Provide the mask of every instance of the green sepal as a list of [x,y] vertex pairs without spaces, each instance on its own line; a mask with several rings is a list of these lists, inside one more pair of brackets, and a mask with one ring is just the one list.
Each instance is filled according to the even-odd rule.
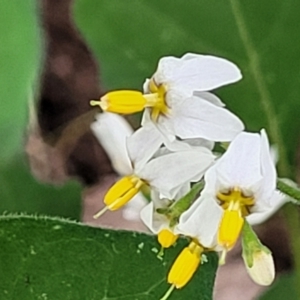
[[170,206],[167,208],[160,208],[155,211],[158,213],[163,214],[167,216],[167,217],[170,221],[170,227],[174,227],[178,222],[180,215],[188,209],[194,201],[204,187],[204,182],[201,182],[194,184],[191,189],[187,194],[177,201],[175,202],[171,202]]
[[242,231],[242,256],[245,262],[250,269],[253,265],[253,261],[254,253],[256,252],[260,252],[262,251],[268,254],[271,254],[271,252],[267,247],[263,245],[249,223],[245,220],[244,225]]

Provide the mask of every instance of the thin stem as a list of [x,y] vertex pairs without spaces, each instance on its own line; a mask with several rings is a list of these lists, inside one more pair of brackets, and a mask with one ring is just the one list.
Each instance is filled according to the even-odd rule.
[[299,189],[296,187],[292,186],[285,182],[280,179],[278,179],[277,182],[277,189],[286,195],[290,197],[295,200],[299,205],[300,203],[300,189]]
[[239,2],[239,0],[230,0],[231,5],[234,17],[236,22],[240,37],[243,43],[249,62],[249,67],[258,90],[260,97],[261,104],[267,119],[268,124],[268,128],[270,136],[273,142],[278,145],[279,149],[279,154],[280,160],[278,164],[278,168],[280,171],[281,175],[287,175],[289,172],[289,166],[281,132],[279,124],[272,101],[270,93],[267,87],[266,81],[260,66],[260,62],[259,55],[255,48],[248,32],[246,24],[244,20]]
[[175,285],[171,285],[167,292],[165,294],[160,300],[167,300],[175,288]]
[[[236,22],[240,37],[244,45],[245,50],[248,57],[250,70],[251,71],[259,93],[260,95],[261,104],[267,118],[270,136],[272,141],[278,145],[280,160],[278,164],[278,169],[282,177],[290,175],[288,159],[282,136],[276,114],[271,100],[271,96],[264,78],[260,65],[259,56],[253,44],[247,29],[247,27],[243,17],[240,5],[239,0],[230,0],[233,14]],[[295,268],[296,274],[295,288],[297,292],[300,300],[300,285],[296,283],[300,281],[300,239],[299,235],[300,223],[299,213],[297,208],[291,204],[287,204],[284,210],[284,213],[288,224],[291,241],[292,250],[294,255]]]

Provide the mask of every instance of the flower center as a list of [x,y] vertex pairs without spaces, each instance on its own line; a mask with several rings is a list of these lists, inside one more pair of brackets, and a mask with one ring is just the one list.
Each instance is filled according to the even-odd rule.
[[157,95],[157,97],[153,106],[151,114],[151,117],[153,121],[157,121],[159,114],[165,114],[168,112],[168,108],[166,104],[165,97],[167,91],[165,85],[163,85],[157,86],[153,78],[151,78],[149,84],[149,89],[152,95]]
[[104,202],[106,205],[106,207],[97,213],[94,218],[100,217],[105,211],[109,210],[113,211],[119,209],[130,201],[140,190],[142,186],[145,182],[141,179],[135,175],[132,175],[124,177],[118,181],[109,189],[104,198]]
[[142,94],[141,92],[132,90],[123,90],[113,91],[106,94],[100,100],[91,100],[90,103],[93,106],[100,106],[103,111],[124,114],[129,114],[142,111],[144,108],[148,107],[152,108],[151,117],[156,122],[160,113],[165,114],[168,112],[168,108],[165,102],[166,87],[163,85],[157,86],[153,79],[150,79],[149,86],[150,94]]
[[226,192],[220,192],[217,194],[217,198],[220,202],[220,204],[224,210],[225,210],[219,226],[218,237],[218,243],[225,248],[223,255],[221,259],[220,263],[225,263],[225,256],[226,252],[232,248],[235,244],[239,236],[244,223],[244,217],[250,213],[249,209],[254,205],[254,199],[253,195],[246,195],[242,192],[240,188],[235,187]]

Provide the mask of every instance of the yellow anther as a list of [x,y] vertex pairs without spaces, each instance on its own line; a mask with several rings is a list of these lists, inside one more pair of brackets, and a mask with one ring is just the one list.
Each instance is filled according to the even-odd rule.
[[100,100],[91,100],[90,103],[93,106],[100,106],[102,109],[104,111],[123,114],[129,114],[142,111],[146,107],[152,108],[151,117],[156,122],[160,113],[165,114],[169,111],[165,101],[166,87],[163,85],[157,86],[152,78],[149,83],[150,94],[143,94],[139,91],[127,90],[122,90],[114,91],[110,92],[105,95]]
[[244,223],[244,219],[241,215],[240,211],[238,210],[226,210],[223,215],[219,228],[218,237],[218,243],[226,249],[226,251],[230,250],[235,244],[239,236]]
[[195,243],[196,242],[192,242],[189,246],[183,249],[183,250],[176,259],[168,275],[168,283],[174,285],[177,289],[181,288],[187,284],[193,275],[196,271],[201,261],[201,255],[204,249],[200,245]]
[[174,233],[167,229],[162,229],[158,234],[158,241],[163,248],[168,248],[174,244],[178,238],[178,235],[175,235]]
[[233,248],[239,236],[244,223],[244,217],[249,214],[249,210],[254,204],[254,199],[253,194],[246,191],[243,192],[239,187],[236,187],[226,190],[218,192],[216,197],[220,202],[220,204],[225,211],[219,226],[218,238],[218,242],[224,249],[219,262],[221,264],[225,263],[226,254],[229,250]]
[[147,100],[140,91],[125,90],[116,91],[110,92],[103,96],[100,101],[92,100],[90,103],[92,106],[99,105],[104,111],[123,114],[129,114],[142,111],[147,103]]
[[97,218],[103,214],[108,209],[112,211],[116,210],[123,206],[131,200],[139,191],[144,183],[141,179],[134,175],[129,176],[124,177],[114,184],[106,194],[104,198],[104,202],[107,206],[93,217]]

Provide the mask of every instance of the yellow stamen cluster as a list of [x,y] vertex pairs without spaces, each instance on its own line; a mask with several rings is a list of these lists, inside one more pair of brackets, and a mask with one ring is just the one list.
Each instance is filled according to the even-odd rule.
[[136,176],[131,174],[130,176],[126,176],[121,179],[112,186],[106,194],[104,198],[104,202],[107,206],[93,217],[98,218],[107,210],[113,211],[119,209],[127,203],[138,193],[142,186],[145,182]]
[[168,248],[172,246],[176,241],[178,239],[178,235],[176,235],[168,229],[162,229],[158,234],[158,241],[163,248]]
[[253,196],[247,196],[242,193],[241,189],[236,187],[226,192],[226,193],[220,191],[217,195],[218,200],[220,201],[220,205],[225,209],[222,219],[220,223],[218,235],[218,243],[225,248],[223,255],[221,258],[220,263],[225,263],[225,258],[226,252],[232,248],[235,244],[239,236],[243,226],[244,222],[244,217],[248,215],[250,207],[254,205],[254,200]]
[[152,94],[157,96],[156,100],[155,105],[151,106],[154,108],[152,108],[151,117],[153,121],[157,121],[159,114],[167,114],[169,109],[168,108],[166,104],[165,98],[167,90],[165,86],[163,85],[157,86],[153,78],[152,78],[149,83],[149,89]]
[[132,90],[124,90],[114,91],[110,92],[105,95],[100,100],[91,100],[90,103],[93,106],[100,106],[103,111],[124,114],[129,114],[142,111],[144,108],[148,107],[152,108],[151,117],[156,122],[160,113],[165,114],[169,111],[165,101],[166,87],[163,85],[157,86],[152,78],[149,85],[150,94],[142,94],[141,92]]

